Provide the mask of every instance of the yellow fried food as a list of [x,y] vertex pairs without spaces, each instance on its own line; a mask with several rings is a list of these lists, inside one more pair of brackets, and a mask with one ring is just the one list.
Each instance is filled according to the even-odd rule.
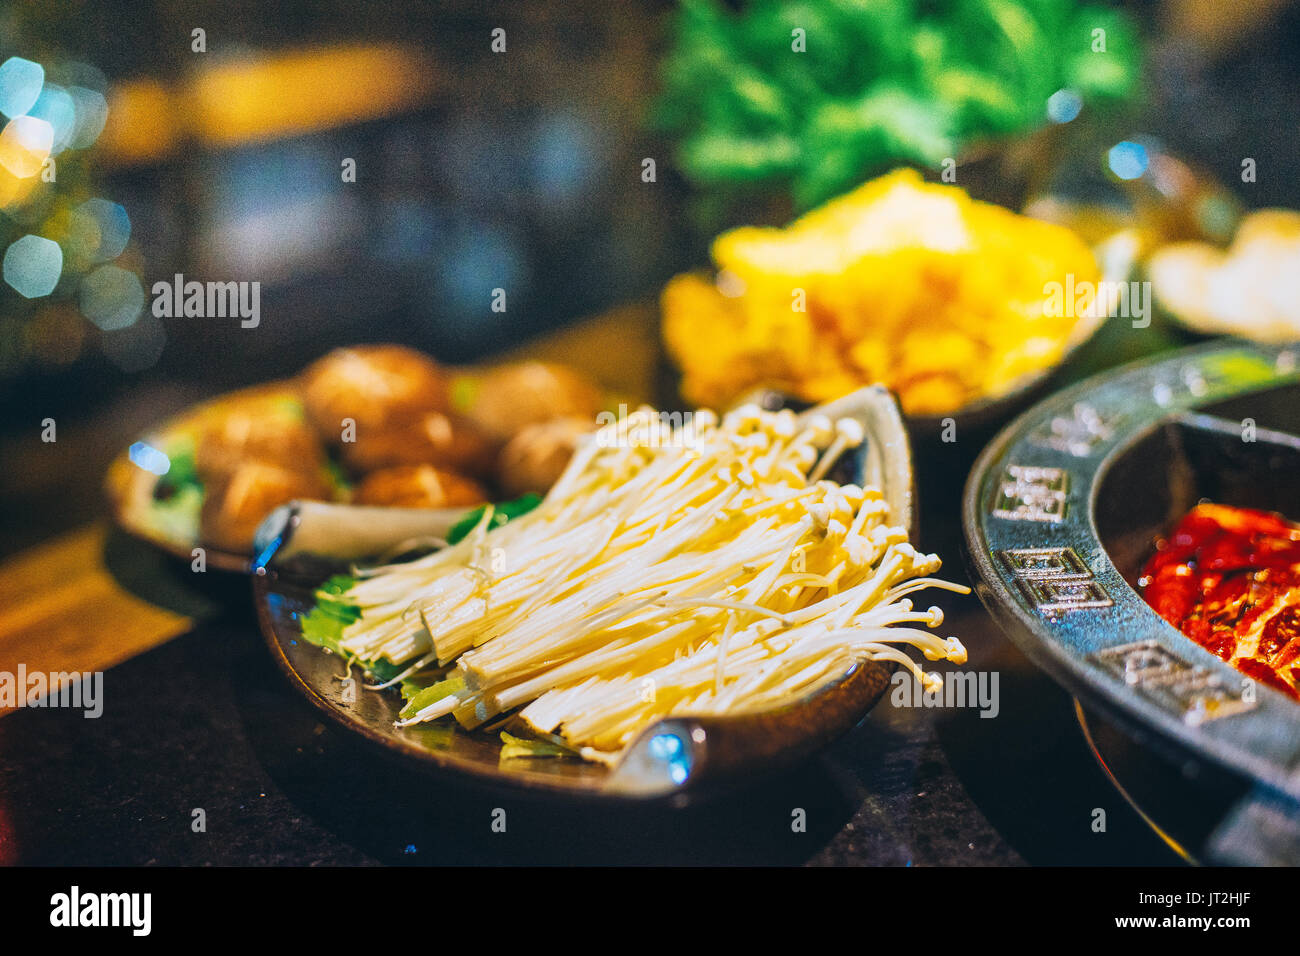
[[1166,245],[1153,254],[1147,267],[1158,303],[1183,324],[1203,334],[1232,334],[1267,342],[1291,342],[1300,339],[1300,289],[1297,278],[1300,267],[1300,211],[1266,208],[1243,217],[1230,248],[1225,251],[1201,242],[1182,242]]
[[971,199],[960,187],[925,183],[914,170],[904,169],[879,178],[811,212],[784,229],[744,227],[720,235],[713,244],[716,280],[690,273],[673,278],[662,294],[663,333],[669,351],[683,373],[683,395],[692,403],[724,406],[756,386],[777,387],[810,402],[829,400],[867,383],[881,382],[895,390],[910,415],[944,414],[1010,390],[1022,379],[1059,363],[1078,320],[1072,309],[1052,309],[1049,287],[1098,282],[1099,266],[1089,247],[1070,230]]

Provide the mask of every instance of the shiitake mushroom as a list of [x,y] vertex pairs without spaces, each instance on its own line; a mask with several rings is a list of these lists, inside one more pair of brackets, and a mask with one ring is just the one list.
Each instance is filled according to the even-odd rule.
[[[603,400],[599,389],[579,373],[560,365],[530,360],[490,369],[477,382],[476,392],[464,415],[451,411],[449,378],[436,362],[411,349],[390,344],[337,349],[308,367],[299,380],[304,418],[271,403],[232,408],[206,423],[197,437],[195,463],[206,488],[199,532],[204,544],[245,553],[262,518],[274,508],[296,498],[331,500],[339,495],[326,476],[324,443],[335,447],[338,459],[359,480],[351,499],[358,504],[431,508],[473,506],[489,500],[489,494],[473,476],[493,480],[506,497],[547,490],[561,474],[582,434],[592,430]],[[355,427],[344,441],[344,422],[350,419]]]
[[527,426],[562,418],[584,418],[593,422],[604,401],[599,387],[572,369],[550,362],[524,361],[491,368],[478,379],[466,413],[486,434],[504,444]]
[[497,447],[468,419],[458,415],[430,412],[414,420],[381,430],[358,429],[354,441],[343,443],[339,449],[340,458],[353,473],[364,474],[380,469],[406,465],[426,464],[479,476],[489,476],[496,456]]
[[353,501],[358,504],[416,508],[442,508],[479,505],[487,501],[487,494],[481,485],[463,475],[427,464],[380,469],[366,476],[355,490]]
[[213,416],[200,425],[195,444],[195,470],[207,482],[229,474],[247,462],[263,462],[289,470],[317,474],[325,462],[324,450],[311,426],[301,417],[265,403],[248,403]]
[[497,462],[498,482],[506,496],[512,498],[530,492],[544,494],[560,477],[572,456],[580,439],[596,427],[593,419],[570,416],[525,426],[502,449]]
[[294,499],[314,499],[327,500],[334,496],[322,474],[285,468],[268,462],[249,461],[207,479],[200,519],[200,538],[206,544],[228,551],[246,553],[251,549],[255,530],[266,515],[275,508]]
[[335,350],[308,367],[301,376],[303,399],[308,417],[324,441],[333,445],[342,444],[345,420],[354,423],[356,435],[380,433],[411,424],[432,412],[449,411],[449,379],[437,362],[414,350],[397,345],[368,345]]

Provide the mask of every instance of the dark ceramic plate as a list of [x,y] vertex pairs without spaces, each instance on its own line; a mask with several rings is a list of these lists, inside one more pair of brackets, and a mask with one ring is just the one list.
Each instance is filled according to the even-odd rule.
[[1269,687],[1258,687],[1161,619],[1132,587],[1157,538],[1201,499],[1300,516],[1300,349],[1221,340],[1097,376],[1043,402],[1009,425],[982,454],[965,488],[963,523],[977,593],[1013,642],[1086,704],[1146,746],[1226,772],[1255,784],[1255,805],[1238,807],[1216,839],[1219,857],[1256,858],[1270,841],[1276,852],[1295,853],[1300,841],[1285,849],[1256,826],[1262,818],[1300,826],[1300,705]]
[[[261,628],[277,664],[295,687],[331,720],[395,756],[425,769],[454,773],[494,785],[583,796],[623,799],[681,799],[722,789],[742,777],[768,771],[805,758],[857,724],[885,693],[893,667],[877,662],[859,663],[833,684],[792,705],[751,715],[667,718],[645,729],[613,769],[571,758],[500,758],[501,743],[497,733],[463,730],[451,720],[410,729],[394,727],[402,702],[396,690],[372,692],[344,682],[341,659],[301,639],[300,619],[313,606],[312,591],[327,575],[327,569],[304,571],[295,559],[278,568],[274,558],[254,576],[254,592]],[[863,389],[869,399],[865,412],[868,438],[838,477],[882,486],[899,521],[914,530],[910,450],[896,403],[886,389]]]

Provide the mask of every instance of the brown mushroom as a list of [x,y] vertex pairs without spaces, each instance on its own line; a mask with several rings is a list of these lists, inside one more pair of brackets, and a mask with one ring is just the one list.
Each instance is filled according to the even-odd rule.
[[531,491],[542,495],[558,480],[572,456],[581,438],[595,429],[595,420],[576,417],[565,417],[526,426],[503,448],[498,459],[498,482],[506,496],[513,498]]
[[442,508],[478,505],[488,501],[484,489],[473,480],[456,473],[425,464],[402,466],[375,471],[366,477],[356,489],[353,500],[357,504],[415,508]]
[[344,442],[340,448],[341,459],[353,472],[362,473],[403,465],[430,464],[439,467],[481,476],[489,474],[495,458],[496,448],[471,421],[461,416],[431,412],[413,421],[380,431],[359,429],[353,442]]
[[564,417],[584,418],[593,421],[603,404],[602,391],[592,382],[567,366],[536,361],[528,361],[491,368],[478,380],[467,413],[488,435],[502,442],[508,441],[524,427]]
[[440,366],[427,356],[408,348],[392,345],[372,345],[335,350],[311,365],[303,374],[303,398],[308,417],[325,441],[332,444],[341,443],[346,421],[354,422],[356,434],[385,431],[417,420],[431,412],[446,412],[449,406],[448,380]]
[[198,432],[195,449],[195,468],[206,483],[229,474],[245,463],[253,461],[276,465],[284,469],[316,474],[324,464],[324,451],[312,428],[299,416],[263,403],[244,405],[215,414],[203,422]]
[[295,499],[329,499],[332,491],[322,477],[280,467],[269,463],[252,461],[241,464],[232,470],[217,476],[206,484],[200,520],[200,538],[205,543],[223,550],[244,553],[251,549],[255,530],[264,518],[276,507]]

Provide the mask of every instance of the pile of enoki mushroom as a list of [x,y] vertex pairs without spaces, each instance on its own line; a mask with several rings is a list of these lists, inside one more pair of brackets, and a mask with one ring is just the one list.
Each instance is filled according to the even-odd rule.
[[734,714],[777,706],[813,693],[864,659],[897,662],[932,689],[940,678],[924,673],[905,648],[916,648],[928,660],[966,661],[962,643],[910,625],[940,626],[940,608],[914,609],[908,594],[930,586],[966,593],[967,589],[930,576],[941,566],[937,555],[917,553],[904,528],[892,523],[882,491],[823,479],[834,458],[863,439],[860,424],[745,406],[721,418],[699,411],[686,427],[658,434],[656,412],[646,409],[585,439],[561,477],[537,509],[496,528],[487,512],[472,533],[450,547],[408,563],[371,569],[344,592],[317,595],[350,607],[357,617],[343,631],[337,648],[364,664],[404,665],[397,681],[420,684],[403,713],[408,724],[451,716],[470,729],[514,710],[529,728],[593,760],[611,763],[643,727],[671,714]]

